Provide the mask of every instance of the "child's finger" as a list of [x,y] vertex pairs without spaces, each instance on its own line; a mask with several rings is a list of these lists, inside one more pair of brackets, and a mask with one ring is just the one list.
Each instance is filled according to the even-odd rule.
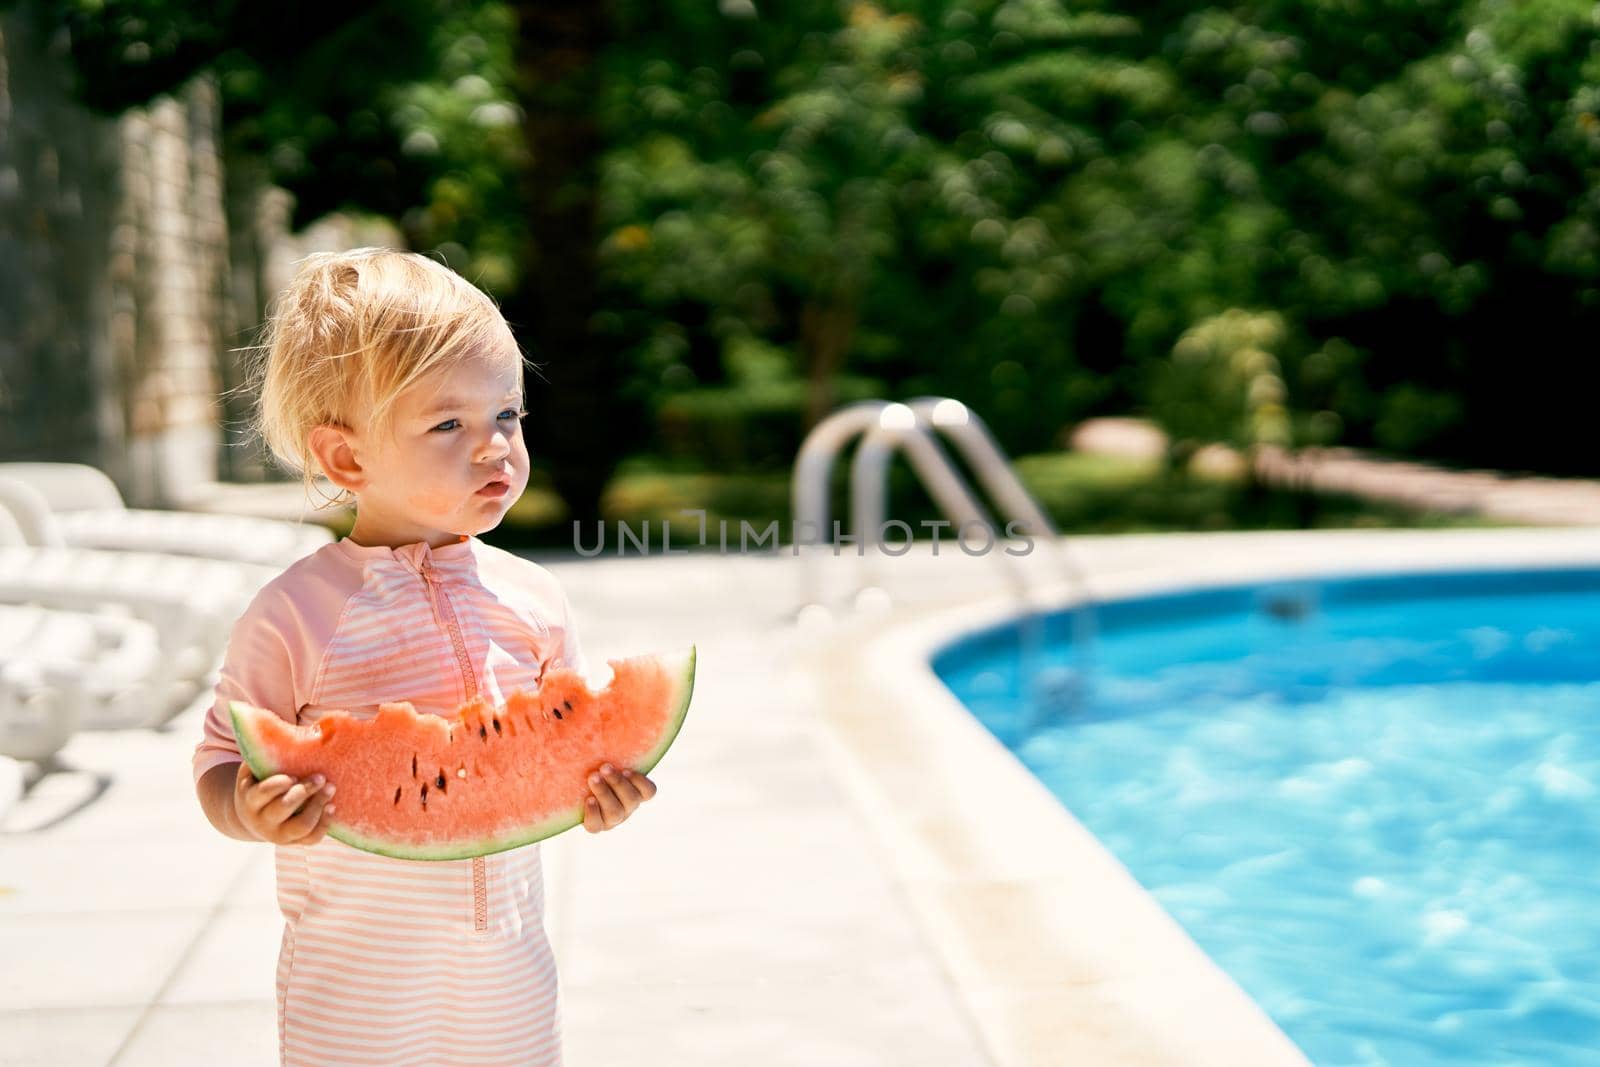
[[628,778],[618,775],[608,782],[626,812],[632,812],[643,800],[643,796],[634,784]]
[[303,838],[292,843],[302,846],[309,846],[318,843],[327,835],[336,807],[332,802],[325,804],[322,808],[320,816],[308,834]]
[[656,794],[658,787],[644,774],[636,771],[625,770],[623,774],[625,780],[631,783],[639,793],[642,800],[648,800]]
[[589,833],[597,833],[605,828],[597,801],[593,796],[585,797],[583,820],[583,826]]
[[314,795],[318,795],[324,784],[324,780],[321,775],[316,775],[309,779],[297,782],[277,799],[277,809],[281,820],[285,820]]
[[324,818],[330,807],[331,795],[324,790],[319,790],[298,813],[285,820],[283,827],[285,834],[291,844],[311,844],[320,839],[325,829]]
[[246,789],[243,799],[247,807],[253,812],[260,812],[294,785],[295,779],[287,775],[274,775]]
[[605,779],[597,773],[590,777],[590,790],[598,802],[600,814],[607,827],[624,817],[626,812],[620,800]]
[[257,779],[247,763],[242,761],[237,766],[235,785],[235,795],[242,802],[251,795],[253,790],[257,789],[261,783]]

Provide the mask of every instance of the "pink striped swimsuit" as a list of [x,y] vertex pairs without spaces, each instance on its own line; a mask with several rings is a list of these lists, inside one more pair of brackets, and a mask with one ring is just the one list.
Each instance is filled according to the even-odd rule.
[[[488,1065],[543,1067],[561,1062],[559,999],[554,959],[543,926],[543,884],[537,844],[469,861],[409,862],[368,854],[327,838],[313,846],[276,848],[277,899],[285,921],[276,981],[280,1054],[282,1067]],[[234,627],[193,767],[196,780],[212,766],[241,759],[225,703],[238,698],[306,724],[337,708],[368,716],[384,701],[406,699],[422,711],[448,715],[475,693],[498,700],[516,687],[536,685],[547,666],[585,668],[566,597],[548,570],[473,539],[435,548],[420,542],[395,549],[336,541],[293,565],[264,588]]]

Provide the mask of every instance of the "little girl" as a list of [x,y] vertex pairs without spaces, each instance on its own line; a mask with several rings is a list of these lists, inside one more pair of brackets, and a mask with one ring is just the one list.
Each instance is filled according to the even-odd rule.
[[[497,701],[557,665],[586,670],[567,597],[549,571],[475,539],[498,524],[526,486],[530,463],[520,432],[524,360],[493,301],[444,266],[421,256],[378,248],[311,256],[283,293],[267,326],[258,423],[271,451],[310,481],[317,470],[356,503],[352,534],[304,558],[264,587],[234,626],[193,766],[199,800],[214,827],[233,838],[275,843],[278,903],[286,922],[276,976],[280,1060],[285,1067],[558,1064],[561,1060],[557,978],[543,923],[543,885],[537,844],[469,861],[421,862],[390,859],[351,849],[324,835],[337,803],[333,784],[278,775],[257,783],[241,758],[226,708],[237,699],[307,724],[336,709],[369,716],[381,702],[406,699],[422,711],[447,715],[476,694]],[[590,833],[614,828],[657,790],[646,776],[605,766],[591,778],[583,824]]]

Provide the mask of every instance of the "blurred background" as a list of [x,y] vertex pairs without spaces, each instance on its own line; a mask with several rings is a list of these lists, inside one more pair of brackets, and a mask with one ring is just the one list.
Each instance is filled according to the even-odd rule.
[[[868,397],[955,396],[984,418],[1061,529],[1102,531],[1493,522],[1479,509],[1309,485],[1254,463],[1266,450],[1360,449],[1362,455],[1564,476],[1596,475],[1573,345],[1600,317],[1600,29],[1589,3],[1275,0],[1210,5],[1007,2],[483,2],[452,0],[273,5],[126,0],[6,0],[0,17],[0,459],[78,460],[103,468],[133,504],[207,507],[227,485],[283,479],[242,434],[241,356],[296,259],[312,250],[382,243],[435,255],[495,296],[535,363],[526,429],[535,459],[534,487],[495,537],[519,545],[571,546],[570,519],[638,519],[705,507],[712,519],[789,519],[788,468],[807,429],[836,406]],[[896,470],[892,513],[913,521],[936,514],[905,470]]]

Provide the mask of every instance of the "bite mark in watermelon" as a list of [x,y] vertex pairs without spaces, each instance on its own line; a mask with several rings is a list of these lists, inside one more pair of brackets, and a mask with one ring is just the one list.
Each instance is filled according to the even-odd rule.
[[424,860],[463,859],[511,849],[555,835],[581,823],[588,776],[604,762],[648,774],[681,729],[692,693],[697,655],[693,646],[683,652],[610,660],[614,677],[600,692],[593,692],[577,672],[562,667],[546,672],[537,690],[516,690],[498,707],[480,698],[462,705],[453,717],[416,712],[408,702],[386,703],[365,720],[337,711],[307,726],[290,723],[274,712],[236,701],[229,704],[235,732],[245,759],[258,780],[280,773],[303,779],[321,772],[337,789],[327,835],[358,849],[397,858]]

